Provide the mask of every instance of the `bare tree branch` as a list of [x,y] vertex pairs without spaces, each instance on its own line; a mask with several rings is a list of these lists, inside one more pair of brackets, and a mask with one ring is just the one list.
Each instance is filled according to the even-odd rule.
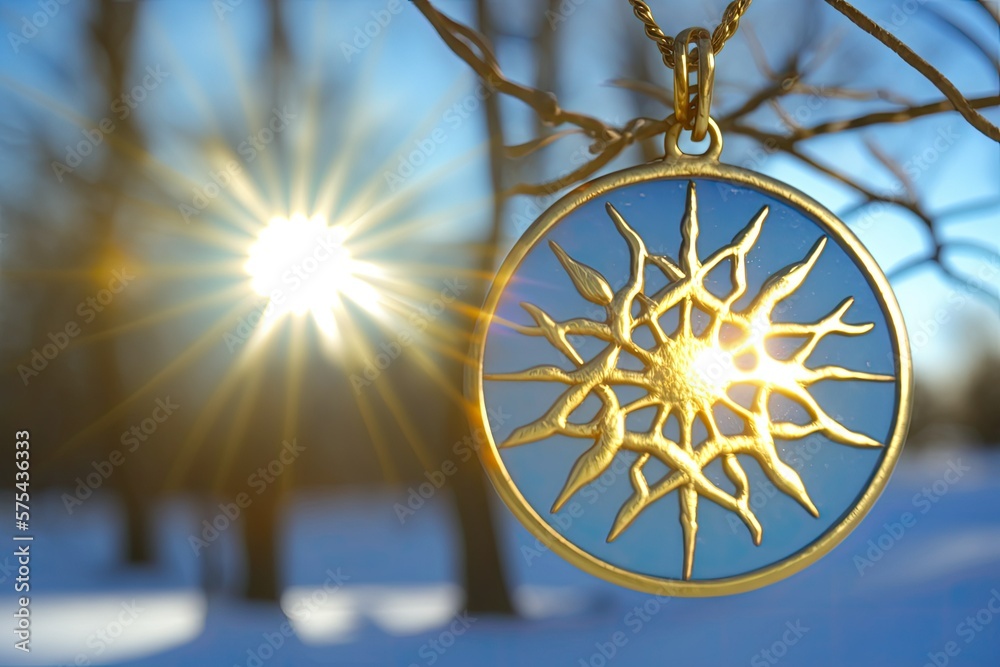
[[582,114],[561,109],[554,94],[519,84],[505,78],[488,41],[482,34],[448,17],[432,6],[428,0],[414,0],[413,4],[428,20],[448,46],[479,75],[485,83],[499,93],[506,94],[520,100],[532,108],[547,125],[573,124],[579,127],[589,136],[596,139],[607,139],[614,132],[612,128],[596,118]]
[[[653,137],[667,129],[666,122],[636,119],[619,129],[591,116],[561,109],[554,94],[511,81],[505,77],[488,41],[482,34],[444,15],[427,0],[414,0],[414,4],[428,20],[448,46],[494,91],[514,97],[531,107],[546,125],[572,124],[596,142],[590,149],[596,156],[593,160],[559,179],[539,185],[519,185],[506,194],[545,194],[587,178],[615,157],[629,144]],[[776,141],[783,144],[807,139],[815,136],[886,123],[897,123],[928,115],[957,110],[967,118],[981,119],[977,129],[1000,136],[1000,131],[974,110],[1000,106],[1000,96],[989,96],[968,100],[942,75],[921,60],[931,71],[930,77],[937,84],[945,81],[948,98],[937,102],[890,111],[875,112],[853,118],[828,122],[805,128],[794,128],[789,136],[760,133],[735,122],[769,100],[793,90],[800,91],[797,80],[794,86],[781,85],[790,77],[795,77],[799,70],[794,61],[790,62],[773,85],[753,97],[734,112],[720,119],[720,127],[748,135],[758,134],[771,145]],[[860,24],[884,33],[886,39],[898,41],[857,10],[841,0],[826,0]],[[664,99],[657,89],[618,81],[619,85]],[[852,96],[847,89],[840,88],[833,94],[841,97]],[[913,54],[908,48],[899,43],[905,53]],[[883,91],[874,96],[889,98]]]
[[976,0],[981,7],[1000,25],[1000,4],[995,0]]
[[[744,103],[719,119],[719,127],[732,134],[742,135],[765,146],[770,152],[782,151],[860,194],[862,202],[854,210],[879,202],[911,212],[930,236],[933,252],[899,269],[904,274],[927,262],[940,265],[945,276],[963,285],[965,279],[941,263],[941,252],[948,244],[939,234],[939,221],[958,212],[929,213],[920,202],[918,193],[900,166],[878,146],[868,141],[869,152],[902,184],[901,192],[879,192],[853,175],[819,162],[804,150],[802,143],[815,137],[886,124],[901,123],[936,114],[957,111],[981,133],[998,141],[1000,130],[975,110],[1000,106],[1000,95],[968,99],[944,76],[889,33],[844,0],[824,0],[855,23],[887,45],[943,92],[946,99],[919,105],[888,89],[862,90],[842,85],[829,86],[808,84],[804,80],[831,52],[824,46],[817,56],[804,63],[801,47],[778,69],[771,68],[753,34],[748,32],[752,55],[765,81],[761,88],[752,90]],[[668,121],[638,117],[619,127],[588,115],[561,109],[555,94],[506,79],[487,39],[476,31],[453,20],[434,8],[428,0],[413,1],[445,42],[494,92],[516,98],[530,107],[544,126],[571,125],[575,128],[552,133],[504,149],[505,156],[520,160],[570,135],[580,133],[589,138],[592,159],[570,172],[544,183],[522,183],[506,189],[500,196],[550,194],[589,178],[634,142],[650,141],[668,130]],[[801,126],[781,102],[796,95],[814,95],[831,99],[867,101],[882,100],[901,108],[867,113],[854,117]],[[614,85],[654,98],[671,110],[672,93],[647,82],[625,78],[612,81]],[[784,120],[781,133],[765,131],[748,123],[746,119],[765,104]],[[972,43],[972,36],[956,27],[956,31]],[[983,45],[973,42],[974,47],[983,50]]]
[[665,132],[667,128],[667,122],[644,118],[635,118],[619,130],[612,130],[612,140],[595,144],[590,148],[595,157],[570,173],[545,183],[537,184],[518,184],[504,193],[508,196],[519,195],[537,195],[550,194],[563,188],[585,180],[620,154],[622,150],[633,143],[654,137]]
[[[920,117],[956,110],[951,102],[946,99],[927,104],[894,111],[876,112],[851,119],[826,122],[809,128],[800,128],[788,136],[769,134],[765,138],[780,138],[787,141],[796,142],[817,136],[881,124],[906,122]],[[991,108],[1000,105],[1000,96],[990,96],[968,100],[968,104],[973,108]],[[746,134],[746,126],[732,125],[729,129]]]
[[975,109],[950,80],[888,31],[880,26],[845,0],[824,0],[843,14],[859,27],[873,36],[887,46],[937,87],[970,124],[985,135],[995,141],[1000,141],[1000,129],[991,123]]

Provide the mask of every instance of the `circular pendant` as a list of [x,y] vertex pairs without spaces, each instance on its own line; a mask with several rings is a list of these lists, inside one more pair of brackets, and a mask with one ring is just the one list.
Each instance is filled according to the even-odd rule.
[[477,323],[467,384],[475,424],[487,437],[480,456],[502,499],[541,543],[584,570],[624,586],[667,595],[704,596],[748,591],[786,577],[822,557],[858,524],[885,485],[901,449],[909,418],[911,367],[903,320],[887,281],[870,255],[840,220],[806,195],[769,178],[704,157],[676,157],[606,176],[579,187],[546,211],[516,244],[501,267]]

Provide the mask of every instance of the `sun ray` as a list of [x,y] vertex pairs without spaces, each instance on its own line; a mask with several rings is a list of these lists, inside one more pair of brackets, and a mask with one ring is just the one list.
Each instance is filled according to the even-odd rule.
[[244,380],[247,373],[253,368],[252,355],[240,355],[236,363],[229,366],[208,397],[202,404],[202,408],[184,436],[168,471],[164,478],[161,490],[165,492],[175,490],[180,487],[182,481],[220,412],[222,407]]
[[376,389],[385,404],[399,425],[406,442],[424,470],[433,470],[436,466],[435,461],[427,444],[421,436],[419,429],[407,411],[404,403],[399,396],[391,383],[377,383]]
[[162,55],[167,68],[173,75],[177,85],[185,94],[193,109],[197,112],[196,116],[198,125],[206,129],[208,136],[223,136],[216,114],[212,110],[212,105],[206,89],[198,84],[197,78],[190,68],[186,66],[184,58],[180,57],[177,48],[177,42],[171,38],[163,23],[148,20],[147,24],[150,35],[151,50]]
[[162,323],[221,302],[230,303],[235,294],[242,294],[243,290],[241,286],[231,286],[224,289],[207,293],[198,297],[184,301],[142,317],[130,320],[87,336],[81,336],[69,344],[68,349],[83,347],[108,338],[113,338],[157,325]]
[[363,391],[355,391],[354,395],[359,414],[364,422],[384,478],[389,484],[397,484],[400,479],[400,475],[390,453],[389,446],[382,427],[377,418],[368,396]]
[[[347,106],[340,123],[342,144],[339,149],[340,153],[347,156],[354,156],[362,153],[362,148],[374,133],[369,109],[365,105],[365,100],[372,99],[371,87],[378,78],[372,74],[379,60],[373,57],[364,60],[358,80],[358,89],[355,94],[348,96]],[[331,160],[325,172],[318,181],[319,185],[312,197],[312,210],[327,211],[335,211],[345,193],[348,179],[357,166],[353,159]],[[315,60],[318,68],[325,60],[321,54]],[[316,174],[321,172],[321,166],[317,165],[313,167]],[[370,171],[373,175],[383,173],[378,169]],[[317,115],[316,122],[322,122]],[[317,151],[317,156],[323,155]]]
[[[397,207],[401,204],[393,200],[399,197],[414,197],[423,189],[428,188],[440,182],[443,175],[449,173],[474,160],[488,150],[488,142],[484,141],[464,154],[420,176],[417,185],[409,185],[395,197],[384,197],[384,190],[389,185],[386,173],[402,178],[397,171],[399,163],[409,156],[396,153],[388,153],[382,163],[371,169],[372,177],[356,189],[350,200],[346,202],[342,214],[345,219],[353,221],[364,218],[371,209],[376,206]],[[399,141],[398,145],[409,148],[429,136],[438,125],[444,113],[454,102],[447,101],[441,103],[438,110],[431,110],[422,122],[416,125],[407,136]],[[325,189],[321,202],[331,202],[330,197],[343,190],[349,170],[347,170]],[[457,94],[464,86],[458,81],[453,88],[455,92],[442,98],[448,101],[457,98]],[[362,131],[355,129],[353,135],[365,135]]]
[[245,443],[245,436],[252,421],[249,416],[258,408],[258,400],[261,394],[261,383],[264,375],[260,365],[255,365],[249,375],[246,382],[240,385],[240,395],[234,412],[230,420],[230,427],[225,430],[225,435],[219,455],[219,463],[216,467],[212,486],[214,492],[222,494],[225,490],[236,454]]
[[290,340],[287,351],[288,359],[285,382],[284,421],[284,433],[289,434],[295,433],[298,424],[301,402],[303,379],[305,375],[307,326],[303,319],[293,320]]
[[[302,69],[303,73],[304,95],[302,126],[301,131],[292,135],[292,153],[297,157],[292,162],[288,197],[291,210],[295,211],[328,209],[317,209],[311,190],[313,186],[312,175],[321,171],[318,167],[321,143],[315,138],[321,136],[323,100],[321,99],[324,61],[321,50],[324,27],[328,19],[329,5],[323,3],[316,6],[317,14],[309,32],[309,41],[305,50],[311,53]],[[368,99],[363,96],[366,91],[359,91],[358,95],[348,97],[357,105],[357,99]],[[372,78],[363,75],[360,79],[363,85]],[[354,127],[349,121],[341,127]],[[347,140],[342,131],[338,139]],[[334,164],[347,161],[333,160]],[[375,62],[374,57],[368,62]]]
[[65,454],[77,446],[84,440],[125,416],[127,410],[138,400],[145,397],[158,386],[181,373],[221,340],[224,333],[231,327],[233,322],[245,309],[244,304],[240,303],[234,306],[219,317],[215,323],[206,330],[165,366],[150,377],[140,386],[99,417],[78,431],[66,441],[57,447],[54,453],[55,457]]

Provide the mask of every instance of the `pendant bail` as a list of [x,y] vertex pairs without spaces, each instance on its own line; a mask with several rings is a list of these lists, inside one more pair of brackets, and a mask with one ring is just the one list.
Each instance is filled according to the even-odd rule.
[[[714,84],[715,63],[711,35],[707,29],[699,27],[692,27],[680,32],[674,40],[674,115],[681,125],[692,132],[692,141],[699,142],[704,139],[709,129],[711,104]],[[693,70],[697,75],[695,91],[692,97],[690,82],[690,74]],[[689,49],[694,44],[694,50]]]

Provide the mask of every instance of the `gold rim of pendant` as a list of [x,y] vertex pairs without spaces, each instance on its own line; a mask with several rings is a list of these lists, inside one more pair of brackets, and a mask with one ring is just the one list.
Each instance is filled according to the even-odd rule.
[[[842,221],[810,197],[787,185],[756,173],[715,161],[721,142],[713,123],[708,128],[713,140],[708,156],[688,156],[669,149],[677,137],[667,137],[668,159],[607,175],[582,186],[553,205],[519,239],[500,267],[477,321],[466,376],[466,394],[469,399],[472,424],[486,434],[486,442],[480,449],[480,457],[492,482],[507,506],[540,542],[582,570],[629,588],[665,595],[699,597],[732,594],[756,589],[784,578],[812,564],[843,540],[869,511],[883,489],[898,458],[908,426],[912,395],[912,374],[910,352],[902,316],[887,279],[866,249]],[[502,294],[528,252],[556,225],[583,204],[619,188],[652,180],[705,178],[744,185],[777,198],[818,222],[822,230],[837,240],[862,271],[879,303],[896,353],[895,379],[897,383],[896,415],[883,457],[858,502],[844,513],[846,517],[804,548],[768,566],[735,576],[716,579],[669,579],[626,570],[596,557],[562,536],[527,502],[506,469],[489,424],[483,386],[483,362],[486,339]]]

